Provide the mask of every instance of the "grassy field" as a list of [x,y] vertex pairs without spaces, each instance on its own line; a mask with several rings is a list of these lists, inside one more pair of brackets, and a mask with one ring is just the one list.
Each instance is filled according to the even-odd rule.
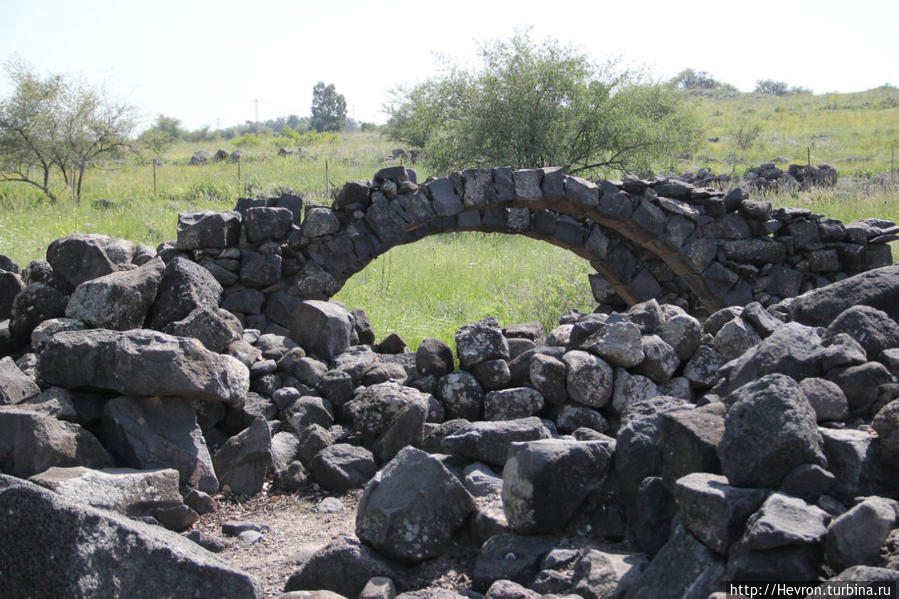
[[[333,189],[352,179],[367,179],[382,165],[378,160],[398,144],[371,132],[340,135],[331,140],[263,138],[259,145],[242,148],[247,153],[240,166],[227,162],[188,167],[187,160],[196,150],[236,149],[231,141],[179,143],[168,150],[165,165],[157,169],[157,193],[154,197],[151,164],[145,159],[129,160],[112,168],[88,172],[82,199],[77,206],[61,187],[56,205],[24,185],[0,184],[0,251],[22,264],[43,256],[50,241],[74,231],[105,233],[152,245],[174,238],[178,211],[190,209],[230,210],[238,197],[275,195],[287,185],[313,203],[329,203],[326,169]],[[422,338],[432,336],[451,342],[458,326],[488,316],[496,316],[503,325],[540,319],[548,328],[568,309],[592,310],[588,281],[589,264],[563,249],[522,237],[468,233],[434,237],[391,250],[349,281],[335,299],[368,312],[379,338],[392,331],[401,334],[413,349]],[[897,186],[889,181],[891,146],[899,141],[899,90],[881,89],[858,94],[774,97],[745,94],[731,98],[697,98],[697,106],[708,125],[708,144],[676,167],[681,172],[709,166],[717,173],[736,171],[782,156],[804,163],[807,147],[812,149],[812,162],[834,164],[842,176],[837,188],[765,196],[776,205],[802,206],[847,222],[873,216],[899,221]],[[278,147],[303,145],[306,151],[282,158],[277,156]],[[111,199],[112,207],[100,208],[95,199]],[[420,180],[433,173],[418,167]],[[725,160],[736,154],[736,167]]]

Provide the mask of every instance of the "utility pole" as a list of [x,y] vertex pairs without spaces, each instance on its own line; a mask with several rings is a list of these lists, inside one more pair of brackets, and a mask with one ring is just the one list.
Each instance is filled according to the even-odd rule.
[[217,116],[216,121],[216,131],[219,131],[220,129],[220,118],[221,117]]
[[259,120],[259,99],[254,99],[253,101],[255,105],[255,120],[254,122],[258,124]]

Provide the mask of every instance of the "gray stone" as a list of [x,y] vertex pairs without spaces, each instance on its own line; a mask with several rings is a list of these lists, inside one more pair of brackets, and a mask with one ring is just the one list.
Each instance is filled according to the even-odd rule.
[[324,488],[337,493],[344,493],[350,489],[362,487],[377,471],[377,466],[373,454],[365,448],[343,443],[338,443],[326,447],[314,456],[308,465],[309,470],[317,482]]
[[25,288],[25,284],[19,274],[5,270],[0,267],[0,320],[4,320],[10,318],[14,298],[21,290]]
[[613,389],[613,369],[608,363],[592,354],[579,350],[572,350],[562,355],[562,360],[568,368],[566,378],[566,388],[568,396],[571,400],[590,407],[600,408],[606,405],[612,397]]
[[628,405],[633,402],[651,398],[659,394],[658,386],[650,379],[642,375],[632,375],[623,369],[616,369],[614,372],[614,389],[612,399],[612,406],[615,412],[622,413],[626,410]]
[[469,367],[478,382],[485,391],[491,391],[503,388],[507,386],[511,380],[511,373],[508,360],[502,359],[494,359],[492,360],[485,360],[472,365]]
[[794,320],[813,326],[827,326],[841,313],[852,306],[863,305],[870,306],[884,311],[894,320],[899,319],[899,264],[874,269],[829,285],[810,291],[783,304]]
[[626,368],[632,367],[643,361],[644,357],[641,339],[640,329],[634,322],[617,322],[606,324],[580,344],[581,347],[597,355],[615,366]]
[[449,419],[463,418],[471,421],[480,420],[483,410],[484,395],[481,386],[471,374],[465,371],[459,371],[441,377],[437,383],[436,394],[443,406]]
[[16,364],[10,357],[3,357],[0,361],[0,405],[17,404],[22,402],[29,398],[39,394],[41,391],[34,379],[26,375]]
[[683,476],[695,472],[720,473],[721,467],[717,452],[717,447],[724,433],[724,417],[706,409],[671,410],[663,414],[660,421],[660,430],[659,445],[661,449],[662,467],[662,476],[668,488],[673,488],[675,482]]
[[527,387],[519,387],[488,392],[484,397],[484,420],[490,421],[513,420],[535,416],[543,409],[544,403],[543,396],[535,389]]
[[673,519],[675,515],[676,509],[673,495],[662,479],[656,476],[648,476],[640,482],[635,496],[626,506],[630,536],[640,550],[650,555],[654,555],[662,548],[669,538]]
[[725,569],[723,561],[714,553],[681,526],[677,526],[668,541],[654,557],[647,567],[641,571],[631,583],[627,595],[629,599],[656,599],[660,597],[678,597],[682,599],[707,599],[713,590],[720,588],[724,579]]
[[284,588],[286,593],[304,590],[316,591],[321,590],[333,591],[347,597],[358,597],[370,579],[377,577],[396,579],[398,573],[395,567],[378,553],[351,537],[342,537],[333,541],[310,556],[291,574]]
[[204,492],[214,492],[218,490],[218,483],[206,444],[190,403],[177,399],[120,397],[110,401],[104,406],[103,429],[106,444],[125,464],[142,469],[171,468],[178,470],[182,489],[195,488]]
[[427,395],[413,388],[400,385],[394,382],[387,382],[368,387],[358,395],[350,402],[344,406],[344,410],[352,417],[354,429],[362,435],[365,442],[373,445],[388,429],[399,413],[411,403],[417,401],[427,403]]
[[188,529],[200,519],[199,515],[187,505],[182,504],[170,507],[161,507],[153,509],[150,517],[155,518],[164,528],[177,532],[182,532]]
[[83,596],[100,597],[125,596],[137,598],[188,596],[246,597],[263,598],[262,586],[257,580],[218,560],[186,539],[157,527],[152,527],[110,512],[76,504],[50,491],[29,483],[0,475],[0,505],[7,516],[0,521],[0,537],[18,539],[17,544],[4,543],[0,549],[0,561],[4,574],[5,592],[12,596],[54,597],[59,596]]
[[486,590],[495,580],[510,580],[526,586],[532,584],[542,559],[554,546],[552,538],[540,535],[531,535],[527,536],[510,533],[502,533],[492,537],[484,543],[474,565],[472,583],[473,589]]
[[257,243],[267,240],[279,240],[287,236],[295,217],[289,208],[283,207],[249,207],[245,213],[243,227],[248,242]]
[[530,417],[521,419],[508,421],[470,423],[442,439],[442,448],[448,453],[480,461],[496,466],[504,465],[512,443],[550,438],[550,433],[538,417]]
[[79,320],[64,318],[54,318],[42,322],[31,332],[31,347],[35,352],[40,353],[43,349],[50,338],[57,333],[64,331],[83,330],[88,328],[86,324]]
[[268,423],[263,418],[257,418],[248,428],[229,439],[214,455],[212,461],[221,491],[239,496],[252,497],[261,491],[272,459],[271,452],[271,436]]
[[548,403],[559,405],[564,403],[568,397],[566,386],[567,367],[565,363],[551,356],[545,354],[535,353],[530,361],[529,374],[529,381]]
[[861,565],[877,566],[881,562],[880,550],[890,531],[894,527],[897,518],[895,502],[879,497],[868,497],[845,513],[832,521],[826,530],[825,545],[825,556],[828,564],[836,571],[841,571],[852,566]]
[[352,325],[347,311],[336,303],[317,300],[308,300],[301,303],[290,326],[291,338],[297,340],[307,353],[312,354],[321,360],[328,361],[347,350],[350,345],[352,330]]
[[596,441],[585,442],[549,439],[512,444],[503,471],[503,506],[508,521],[513,530],[524,533],[551,532],[561,531],[590,492],[597,488],[610,464],[614,448],[614,442]]
[[422,341],[416,352],[416,358],[415,362],[417,371],[421,376],[432,375],[438,378],[452,373],[454,366],[454,359],[452,349],[445,343],[437,339],[427,338]]
[[720,353],[725,361],[733,360],[760,343],[762,339],[752,326],[743,319],[736,318],[723,325],[714,338],[712,347]]
[[52,267],[55,279],[64,286],[64,291],[70,291],[85,281],[112,273],[118,270],[118,264],[129,263],[135,246],[130,242],[105,235],[75,233],[55,240],[47,247],[47,260]]
[[587,549],[574,566],[572,592],[586,599],[610,599],[630,587],[641,571],[647,566],[649,561],[645,555],[638,553],[627,553],[609,550]]
[[570,403],[560,407],[555,415],[555,421],[557,430],[561,433],[571,433],[579,429],[587,428],[600,433],[605,432],[608,428],[608,423],[605,417],[597,410],[584,406]]
[[730,484],[725,476],[703,473],[692,473],[677,480],[674,486],[674,494],[681,520],[688,529],[700,540],[711,549],[721,554],[726,554],[730,545],[741,537],[747,518],[763,503],[769,491],[763,489],[740,488]]
[[462,481],[466,489],[475,497],[481,497],[493,494],[497,494],[502,491],[503,483],[503,479],[494,472],[490,466],[480,462],[474,462],[465,468],[463,472],[464,476]]
[[412,448],[405,448],[367,483],[357,511],[356,526],[357,536],[388,557],[407,563],[416,563],[440,554],[474,506],[473,499],[458,480],[437,460],[425,452]]
[[798,466],[785,477],[780,487],[780,491],[809,502],[815,501],[832,487],[835,481],[835,476],[830,472],[815,464],[803,464]]
[[178,216],[176,249],[183,250],[190,250],[208,248],[225,248],[237,245],[240,236],[241,216],[239,212],[231,211],[224,212],[202,211],[181,211]]
[[741,314],[742,319],[751,324],[760,337],[765,338],[775,331],[783,322],[775,317],[758,302],[752,302],[746,305]]
[[884,456],[888,459],[895,460],[899,455],[899,400],[893,400],[880,409],[875,416],[871,424],[872,427],[877,434],[879,444]]
[[495,319],[485,319],[481,321],[461,327],[455,336],[456,346],[456,353],[463,368],[467,368],[481,361],[499,359],[508,361],[510,357],[508,343]]
[[420,445],[424,438],[425,424],[428,417],[428,402],[427,397],[421,397],[410,402],[392,419],[388,428],[378,439],[374,449],[376,456],[381,463],[387,463],[404,448],[411,445]]
[[15,338],[27,339],[35,328],[48,319],[54,319],[64,316],[68,298],[57,289],[41,283],[34,283],[27,286],[15,296],[11,307],[8,325],[8,334]]
[[643,335],[641,342],[644,355],[644,360],[635,368],[636,372],[644,375],[660,385],[669,382],[680,363],[678,356],[673,347],[664,341],[660,336],[654,335]]
[[154,300],[164,272],[165,266],[161,259],[156,258],[136,269],[116,272],[84,282],[75,289],[70,298],[66,308],[66,317],[81,320],[92,327],[125,330],[141,327]]
[[302,236],[308,239],[321,237],[335,233],[341,228],[335,212],[326,206],[309,206],[302,224]]
[[40,356],[40,377],[44,384],[73,388],[86,387],[112,390],[126,395],[149,396],[171,396],[208,401],[218,401],[238,405],[243,401],[249,386],[249,373],[246,367],[234,358],[210,352],[197,340],[172,336],[150,330],[133,330],[121,332],[99,329],[61,332],[50,338]]
[[768,374],[779,373],[799,380],[812,376],[819,376],[823,347],[815,330],[797,323],[791,322],[780,327],[771,335],[747,351],[732,363],[727,376],[730,390]]
[[774,374],[765,376],[736,390],[729,398],[731,405],[725,418],[725,431],[718,447],[723,472],[732,484],[740,486],[762,486],[777,487],[785,476],[797,466],[804,463],[826,465],[821,437],[817,430],[815,414],[797,383],[786,375]]
[[876,435],[868,431],[847,429],[843,430],[820,427],[819,431],[823,440],[823,445],[829,471],[833,473],[835,482],[828,494],[847,504],[851,504],[856,496],[867,492],[872,483],[872,479],[876,478],[877,463],[876,450]]
[[851,413],[860,414],[866,414],[873,406],[877,397],[878,388],[882,385],[894,382],[893,376],[881,363],[872,361],[859,365],[835,369],[827,373],[828,378],[837,384],[844,392]]
[[706,345],[700,345],[684,367],[683,374],[694,386],[701,388],[711,387],[720,379],[719,370],[726,360],[720,353],[710,346]]
[[791,545],[760,551],[749,548],[742,540],[732,545],[728,557],[727,569],[725,575],[727,580],[786,581],[804,582],[818,580],[822,573],[820,544]]
[[77,424],[59,421],[54,417],[29,410],[24,406],[0,408],[0,453],[0,470],[23,479],[42,472],[53,466],[66,467],[79,466],[101,468],[112,464],[112,458],[91,433]]
[[248,287],[265,287],[279,282],[282,274],[282,257],[277,254],[265,254],[244,248],[241,252],[241,265],[239,273],[241,283]]
[[181,256],[176,256],[166,264],[162,280],[159,284],[155,300],[149,312],[147,323],[149,328],[160,330],[167,324],[184,318],[197,307],[202,306],[216,309],[222,296],[223,288],[205,268]]
[[814,410],[818,422],[837,421],[845,421],[849,414],[849,405],[845,395],[842,390],[837,384],[822,378],[812,377],[800,380],[800,387]]
[[875,358],[885,349],[899,347],[899,324],[885,312],[869,306],[860,305],[851,307],[841,313],[828,325],[825,333],[822,337],[822,341],[827,345],[838,333],[845,333],[860,343],[869,357]]
[[818,542],[824,537],[826,530],[825,524],[829,517],[824,511],[817,507],[809,505],[801,499],[780,493],[774,493],[768,497],[756,513],[751,516],[747,522],[744,543],[753,550],[766,550],[791,545],[798,545]]
[[701,333],[701,324],[697,319],[686,314],[678,314],[666,319],[658,330],[658,335],[667,343],[674,348],[680,361],[685,361],[691,358],[699,346]]
[[103,509],[112,510],[128,516],[150,515],[154,509],[175,507],[182,504],[182,498],[179,492],[179,475],[176,470],[169,468],[150,470],[137,470],[122,468],[111,468],[99,470],[82,467],[52,467],[45,471],[30,477],[29,481],[56,492],[73,502]]

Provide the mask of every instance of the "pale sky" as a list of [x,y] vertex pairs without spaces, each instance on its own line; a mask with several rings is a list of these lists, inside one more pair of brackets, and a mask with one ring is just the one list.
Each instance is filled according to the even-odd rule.
[[[748,92],[758,79],[773,79],[812,89],[815,93],[860,91],[888,83],[899,86],[899,0],[754,0],[671,0],[664,2],[633,0],[574,2],[411,1],[199,0],[0,0],[0,61],[20,57],[41,73],[67,73],[105,87],[114,97],[139,107],[146,126],[160,113],[180,119],[186,128],[228,126],[254,119],[257,104],[260,121],[293,113],[308,116],[313,85],[321,79],[346,96],[349,116],[361,121],[385,122],[382,107],[391,88],[415,83],[436,73],[435,52],[465,64],[476,57],[477,42],[508,37],[516,30],[530,27],[534,40],[550,37],[580,47],[597,61],[620,56],[629,66],[646,66],[655,77],[665,80],[687,67],[705,71]],[[12,89],[4,73],[0,74],[0,97],[6,97]]]

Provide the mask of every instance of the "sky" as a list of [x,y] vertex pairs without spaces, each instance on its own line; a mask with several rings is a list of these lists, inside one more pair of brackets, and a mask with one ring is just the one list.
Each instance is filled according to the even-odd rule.
[[[535,41],[549,37],[577,47],[599,62],[619,57],[628,66],[647,69],[656,79],[668,79],[687,67],[706,72],[747,92],[759,79],[775,79],[819,93],[860,91],[886,84],[899,85],[899,0],[812,0],[772,1],[706,0],[553,2],[524,0],[505,2],[458,0],[454,2],[409,1],[205,0],[0,0],[0,62],[21,58],[42,75],[61,72],[105,88],[113,98],[137,106],[146,127],[160,114],[178,118],[187,129],[227,127],[257,118],[264,120],[292,114],[309,116],[313,86],[319,81],[333,84],[347,99],[348,115],[358,121],[385,122],[383,107],[392,89],[415,84],[439,72],[438,56],[463,65],[475,65],[479,43],[508,37],[527,28]],[[4,73],[0,73],[0,99],[13,90]]]

